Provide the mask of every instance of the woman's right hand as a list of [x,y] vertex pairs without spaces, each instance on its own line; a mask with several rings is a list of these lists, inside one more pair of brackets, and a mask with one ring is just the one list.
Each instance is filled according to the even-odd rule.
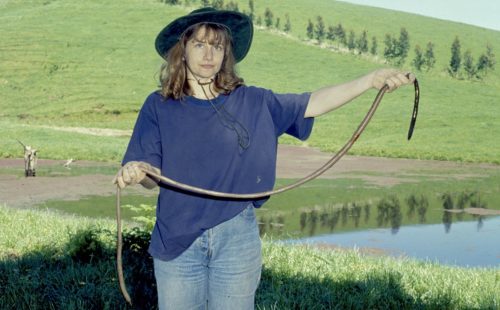
[[[148,163],[140,161],[130,161],[120,168],[118,172],[114,178],[112,182],[122,189],[130,185],[135,185],[139,183],[144,182],[148,178],[145,171],[153,171],[159,174],[159,169],[152,166]],[[145,184],[142,185],[146,186]]]

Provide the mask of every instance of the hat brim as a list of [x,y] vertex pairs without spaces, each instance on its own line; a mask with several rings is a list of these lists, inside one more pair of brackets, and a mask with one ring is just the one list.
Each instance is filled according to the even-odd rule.
[[165,57],[170,49],[178,42],[184,32],[190,27],[199,23],[213,23],[223,25],[229,29],[232,40],[233,52],[236,62],[241,61],[246,55],[250,48],[253,36],[253,25],[251,20],[247,15],[233,11],[229,11],[209,9],[201,9],[192,12],[188,15],[178,18],[166,26],[158,35],[155,41],[155,46],[158,53],[161,57]]

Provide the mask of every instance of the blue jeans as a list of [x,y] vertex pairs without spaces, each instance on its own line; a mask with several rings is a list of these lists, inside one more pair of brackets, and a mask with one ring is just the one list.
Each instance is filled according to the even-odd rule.
[[253,205],[251,205],[234,218],[208,230],[195,240],[191,246],[178,257],[170,261],[164,261],[154,258],[154,268],[157,285],[159,309],[177,309],[181,310],[194,309],[212,309],[223,310],[228,309],[235,310],[254,309],[255,293],[260,280],[261,270],[261,243]]

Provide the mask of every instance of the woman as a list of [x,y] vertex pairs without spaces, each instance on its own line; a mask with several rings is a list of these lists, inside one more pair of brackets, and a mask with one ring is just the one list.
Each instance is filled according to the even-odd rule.
[[[241,13],[204,8],[193,12],[172,22],[161,31],[156,40],[156,50],[166,61],[161,72],[161,91],[152,93],[146,100],[141,110],[120,170],[113,181],[121,188],[139,183],[148,188],[154,188],[159,182],[145,175],[144,170],[150,169],[180,182],[211,190],[236,193],[252,193],[270,190],[274,187],[278,136],[286,133],[305,140],[311,132],[314,118],[340,106],[372,88],[380,89],[387,83],[391,91],[402,85],[411,83],[414,78],[407,78],[402,72],[384,69],[373,72],[345,84],[326,87],[311,93],[297,94],[277,94],[267,89],[245,86],[234,70],[235,64],[243,59],[249,50],[253,34],[252,21]],[[157,207],[157,219],[152,235],[149,252],[153,257],[160,309],[253,309],[255,293],[260,279],[261,267],[261,246],[254,208],[262,205],[266,200],[241,200],[219,199],[182,191],[161,183]]]

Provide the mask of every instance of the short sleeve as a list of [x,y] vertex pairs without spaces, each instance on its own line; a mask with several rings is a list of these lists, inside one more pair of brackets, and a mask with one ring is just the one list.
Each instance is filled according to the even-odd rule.
[[145,161],[153,166],[161,169],[161,163],[162,153],[160,133],[155,105],[156,101],[161,100],[157,94],[151,94],[146,100],[140,111],[128,146],[122,164],[123,165],[130,161]]
[[296,94],[277,94],[271,91],[266,91],[265,100],[267,104],[275,126],[276,135],[279,136],[286,133],[299,139],[304,140],[308,138],[312,130],[314,118],[306,118],[304,117],[308,102],[310,97],[310,93]]

